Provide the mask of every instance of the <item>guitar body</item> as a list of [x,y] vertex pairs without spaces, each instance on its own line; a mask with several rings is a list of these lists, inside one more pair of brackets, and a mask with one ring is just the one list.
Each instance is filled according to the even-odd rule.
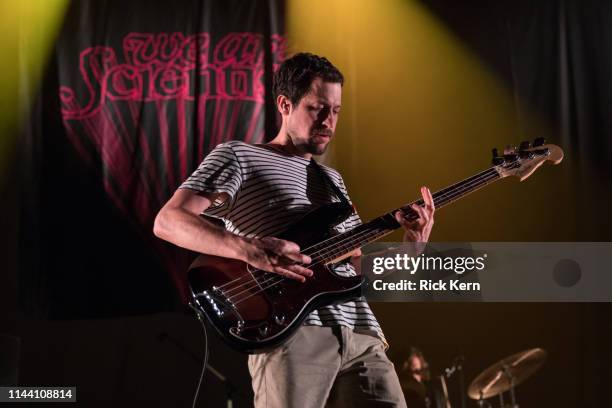
[[[363,277],[341,277],[334,273],[327,264],[313,262],[312,268],[314,275],[303,283],[290,279],[282,279],[279,275],[255,270],[245,262],[216,256],[200,255],[193,263],[188,272],[188,282],[195,307],[199,309],[224,340],[232,347],[243,352],[249,352],[280,345],[295,333],[310,312],[322,306],[360,295]],[[277,237],[295,242],[303,249],[319,243],[332,236],[332,228],[346,219],[351,213],[351,209],[340,203],[331,203],[314,210]]]

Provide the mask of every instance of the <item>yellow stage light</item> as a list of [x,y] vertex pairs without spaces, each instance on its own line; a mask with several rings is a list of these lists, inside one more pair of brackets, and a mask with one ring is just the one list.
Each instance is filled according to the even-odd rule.
[[8,164],[14,159],[15,147],[19,127],[26,119],[49,56],[63,19],[68,2],[67,0],[17,0],[0,2],[0,50],[3,56],[3,62],[0,68],[0,182],[4,182],[4,177]]

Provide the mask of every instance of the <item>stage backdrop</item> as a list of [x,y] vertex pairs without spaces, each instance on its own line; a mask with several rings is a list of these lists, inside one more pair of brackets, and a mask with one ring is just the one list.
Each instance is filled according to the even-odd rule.
[[30,316],[58,318],[79,318],[132,314],[168,310],[186,296],[183,275],[191,256],[157,239],[152,234],[152,223],[158,210],[215,145],[233,139],[258,142],[275,132],[276,118],[270,93],[272,74],[284,57],[284,40],[282,36],[283,4],[279,1],[219,1],[181,0],[162,2],[110,0],[97,2],[77,1],[70,4],[49,61],[31,118],[24,128],[20,183],[22,192],[20,294],[20,306]]

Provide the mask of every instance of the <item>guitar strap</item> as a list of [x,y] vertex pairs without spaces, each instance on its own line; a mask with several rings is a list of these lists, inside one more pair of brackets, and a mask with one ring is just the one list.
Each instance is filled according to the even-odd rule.
[[330,177],[314,159],[315,158],[311,158],[311,162],[313,166],[317,171],[325,184],[330,187],[333,192],[346,207],[350,208],[354,211],[354,207],[352,206],[347,198],[337,185],[336,185]]
[[[333,181],[331,178],[313,158],[311,158],[311,163],[316,170],[319,174],[325,184],[327,184],[334,194],[339,198],[342,205],[347,214],[354,213],[356,212],[355,208],[349,201],[345,195],[340,189]],[[337,263],[339,264],[346,263],[350,263],[350,256],[345,259]]]

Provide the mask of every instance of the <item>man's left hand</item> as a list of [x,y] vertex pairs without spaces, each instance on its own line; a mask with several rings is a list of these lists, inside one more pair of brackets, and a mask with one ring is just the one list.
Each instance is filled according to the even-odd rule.
[[434,216],[435,208],[433,198],[430,190],[426,187],[421,187],[421,192],[424,203],[423,207],[415,204],[411,204],[410,207],[419,217],[413,221],[408,221],[403,215],[401,211],[398,211],[394,214],[396,219],[404,229],[404,242],[428,242],[429,238],[434,222]]

